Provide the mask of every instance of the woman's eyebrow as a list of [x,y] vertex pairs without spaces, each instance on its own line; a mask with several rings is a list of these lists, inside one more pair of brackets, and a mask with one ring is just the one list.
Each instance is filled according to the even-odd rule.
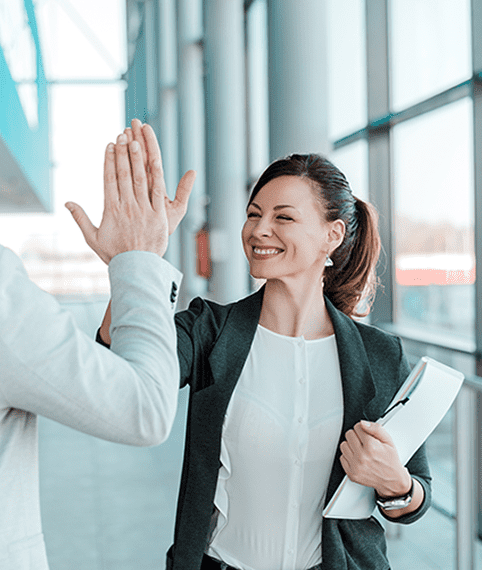
[[278,205],[273,208],[275,211],[281,209],[286,208],[297,209],[293,206],[289,205]]
[[[276,211],[284,208],[288,208],[297,209],[293,206],[289,205],[277,205],[272,209]],[[257,204],[255,202],[251,202],[248,206],[252,206],[260,210],[261,210],[261,207]]]

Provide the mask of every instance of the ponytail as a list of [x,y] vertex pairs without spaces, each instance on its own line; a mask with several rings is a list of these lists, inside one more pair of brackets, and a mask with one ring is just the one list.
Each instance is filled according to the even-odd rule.
[[333,266],[325,268],[324,281],[324,292],[336,307],[341,311],[351,317],[359,317],[366,316],[370,311],[374,298],[378,281],[375,271],[381,248],[381,243],[378,230],[378,214],[372,205],[354,197],[357,218],[352,237],[348,231],[343,244],[332,253]]

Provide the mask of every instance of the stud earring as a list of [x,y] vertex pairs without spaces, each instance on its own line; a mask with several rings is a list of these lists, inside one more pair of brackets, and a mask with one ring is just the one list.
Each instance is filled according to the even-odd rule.
[[330,267],[334,265],[333,261],[327,253],[326,256],[325,267]]

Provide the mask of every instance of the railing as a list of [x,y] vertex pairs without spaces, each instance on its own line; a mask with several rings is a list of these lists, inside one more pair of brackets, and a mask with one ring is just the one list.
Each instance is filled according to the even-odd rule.
[[[467,376],[454,404],[455,410],[454,432],[456,487],[456,570],[477,570],[477,558],[476,554],[478,537],[477,505],[478,501],[477,481],[482,475],[478,473],[477,459],[482,460],[478,456],[477,443],[482,435],[478,433],[478,427],[482,410],[478,410],[479,404],[482,400],[482,378],[477,376]],[[382,328],[399,336],[405,340],[429,347],[466,355],[474,358],[478,356],[472,343],[464,342],[451,338],[444,339],[437,335],[426,334],[391,324],[378,324]],[[438,509],[446,515],[443,509]]]

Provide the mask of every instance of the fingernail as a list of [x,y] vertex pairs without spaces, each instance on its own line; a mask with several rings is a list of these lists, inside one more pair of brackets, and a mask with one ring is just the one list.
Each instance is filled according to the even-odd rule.
[[65,202],[65,207],[71,212],[73,209],[73,204],[71,202],[67,202],[66,204]]
[[110,152],[114,152],[114,145],[113,143],[109,143],[107,147],[107,151]]
[[370,424],[372,423],[365,420],[361,420],[361,423],[363,426],[364,427],[370,428],[372,424]]
[[130,150],[133,152],[138,152],[139,150],[139,143],[136,141],[132,141],[131,145],[130,146]]
[[126,135],[122,133],[117,138],[117,144],[123,145],[127,143],[127,139]]

